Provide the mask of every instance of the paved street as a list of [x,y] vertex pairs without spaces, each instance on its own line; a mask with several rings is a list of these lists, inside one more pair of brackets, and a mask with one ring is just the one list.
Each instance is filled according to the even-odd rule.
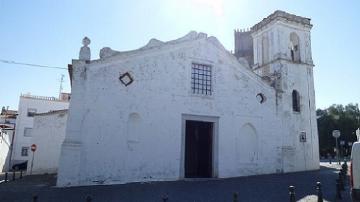
[[[296,200],[309,201],[315,201],[316,197],[311,195],[316,195],[315,185],[318,180],[323,184],[323,196],[326,201],[335,201],[335,180],[337,176],[336,170],[340,167],[336,164],[321,163],[321,170],[315,171],[292,173],[233,178],[229,179],[197,180],[192,180],[169,182],[133,183],[122,185],[111,185],[82,187],[66,188],[58,188],[54,187],[55,181],[55,176],[51,175],[37,176],[27,176],[23,179],[12,182],[0,184],[0,202],[10,202],[31,201],[33,194],[38,195],[38,202],[56,202],[60,201],[73,202],[78,202],[85,201],[86,196],[90,195],[93,202],[102,201],[110,202],[114,201],[119,202],[123,201],[136,202],[162,201],[161,196],[168,193],[168,202],[221,202],[232,201],[232,196],[234,192],[239,192],[239,201],[268,201],[285,202],[289,201],[288,190],[288,185],[294,185],[296,188]],[[343,201],[349,201],[348,186],[346,191],[342,192]]]

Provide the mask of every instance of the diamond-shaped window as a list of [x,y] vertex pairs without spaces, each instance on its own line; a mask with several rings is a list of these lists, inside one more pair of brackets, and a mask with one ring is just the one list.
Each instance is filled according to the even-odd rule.
[[120,74],[119,80],[126,86],[130,85],[134,80],[133,79],[131,75],[127,72],[125,73],[121,75]]

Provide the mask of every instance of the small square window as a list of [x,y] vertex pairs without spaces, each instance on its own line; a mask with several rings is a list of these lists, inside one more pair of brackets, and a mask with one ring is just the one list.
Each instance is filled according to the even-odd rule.
[[25,127],[24,130],[24,136],[26,137],[30,137],[33,135],[31,133],[32,129],[33,128]]
[[30,117],[32,117],[36,114],[37,110],[33,108],[28,108],[27,112],[27,116]]
[[191,79],[191,83],[192,93],[194,94],[211,95],[212,93],[212,82],[211,84],[212,75],[211,66],[207,65],[193,63],[192,66]]
[[28,156],[29,147],[22,147],[21,154],[21,156]]

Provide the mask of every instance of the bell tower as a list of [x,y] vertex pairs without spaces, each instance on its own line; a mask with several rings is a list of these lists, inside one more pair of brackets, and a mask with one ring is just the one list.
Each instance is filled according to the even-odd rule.
[[[285,172],[291,171],[295,168],[312,169],[317,169],[319,165],[318,137],[316,117],[314,82],[313,77],[313,63],[311,51],[311,42],[310,33],[312,26],[310,19],[290,14],[283,11],[275,11],[275,12],[251,28],[251,34],[253,41],[253,54],[254,62],[252,67],[253,71],[270,83],[276,89],[277,109],[278,115],[283,122],[283,127],[284,131],[288,131],[283,137],[283,147],[281,152]],[[286,155],[290,153],[294,155]]]

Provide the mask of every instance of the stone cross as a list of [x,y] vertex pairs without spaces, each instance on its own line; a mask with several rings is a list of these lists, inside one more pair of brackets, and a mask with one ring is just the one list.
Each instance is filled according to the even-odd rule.
[[79,60],[83,60],[88,61],[91,59],[91,52],[89,47],[88,46],[91,42],[89,38],[88,37],[84,37],[84,39],[82,41],[83,47],[81,47],[79,54]]

